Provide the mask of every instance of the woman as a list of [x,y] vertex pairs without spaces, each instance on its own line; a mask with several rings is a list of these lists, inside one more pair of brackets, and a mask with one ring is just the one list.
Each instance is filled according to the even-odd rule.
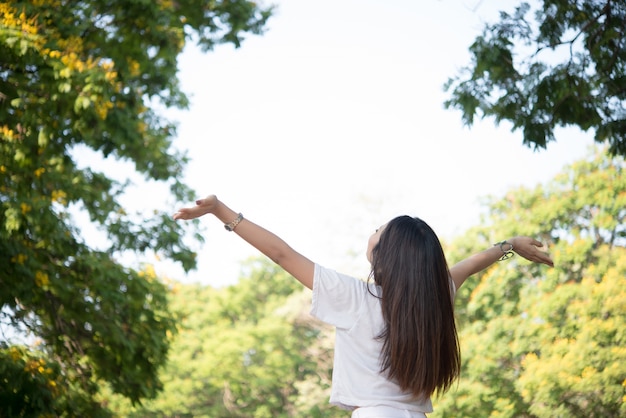
[[336,327],[333,374],[330,403],[352,411],[352,417],[423,417],[432,410],[431,395],[445,392],[458,377],[460,370],[460,352],[454,319],[453,302],[455,292],[468,277],[501,259],[509,258],[514,252],[531,261],[553,266],[551,258],[539,250],[541,243],[529,237],[514,237],[468,258],[449,269],[440,242],[431,228],[420,219],[402,215],[381,226],[369,239],[367,253],[371,266],[370,280],[366,282],[317,265],[293,249],[278,236],[248,220],[212,196],[196,201],[196,206],[181,209],[173,215],[175,220],[186,220],[212,214],[225,224],[227,231],[233,231],[284,269],[308,288],[313,290],[311,314]]

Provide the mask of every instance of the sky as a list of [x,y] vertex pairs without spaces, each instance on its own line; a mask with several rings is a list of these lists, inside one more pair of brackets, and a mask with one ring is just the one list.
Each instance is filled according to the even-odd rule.
[[[463,126],[459,111],[444,109],[444,83],[470,62],[468,48],[487,22],[496,21],[499,10],[511,11],[518,1],[502,0],[280,0],[264,35],[248,37],[239,49],[224,45],[204,53],[190,44],[179,59],[181,88],[188,94],[192,104],[187,111],[168,111],[166,116],[180,123],[175,147],[188,153],[191,159],[183,178],[201,197],[213,193],[234,210],[281,236],[294,248],[316,262],[355,275],[366,275],[368,266],[364,254],[368,236],[380,225],[397,215],[406,214],[422,217],[444,239],[450,239],[480,222],[481,198],[504,195],[508,189],[548,182],[567,165],[586,156],[591,136],[574,130],[562,131],[546,150],[535,151],[522,145],[521,134],[486,118],[471,127]],[[158,273],[183,282],[198,282],[218,287],[234,283],[240,275],[241,261],[260,254],[209,216],[202,221],[206,243],[194,246],[199,256],[198,269],[188,274],[165,261],[157,263]],[[136,204],[152,204],[149,197],[135,193]],[[181,208],[194,202],[180,202]]]

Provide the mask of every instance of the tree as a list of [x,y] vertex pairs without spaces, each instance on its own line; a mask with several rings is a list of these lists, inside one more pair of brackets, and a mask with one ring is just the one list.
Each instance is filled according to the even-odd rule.
[[[546,185],[511,190],[505,196],[487,198],[488,212],[480,224],[449,244],[443,243],[451,265],[507,236],[521,234],[535,236],[547,244],[556,266],[550,269],[516,257],[497,264],[469,279],[456,296],[456,310],[463,362],[461,381],[441,398],[434,398],[434,417],[611,417],[625,416],[626,336],[626,222],[626,163],[622,157],[610,157],[601,149],[587,160],[574,163]],[[110,403],[113,410],[123,417],[181,417],[190,416],[241,417],[341,417],[347,413],[327,403],[332,368],[333,330],[308,315],[311,293],[276,265],[264,258],[251,260],[238,284],[218,290],[207,286],[173,284],[172,306],[180,316],[179,333],[172,338],[173,355],[168,359],[163,375],[165,390],[154,399],[133,407],[128,401],[104,392],[100,398]]]
[[473,249],[463,247],[472,241],[480,247],[503,236],[522,234],[536,236],[548,245],[556,266],[549,270],[516,258],[495,265],[468,281],[457,297],[457,310],[463,359],[462,377],[457,388],[438,401],[433,416],[574,417],[618,417],[626,414],[624,377],[626,373],[626,290],[623,285],[626,274],[626,163],[622,157],[611,157],[600,150],[588,160],[575,163],[549,183],[530,190],[524,188],[510,192],[502,199],[493,198],[489,204],[489,218],[459,239],[450,253],[459,258]]
[[487,25],[470,47],[472,63],[445,84],[445,89],[450,92],[450,98],[444,102],[446,107],[460,110],[465,124],[472,125],[476,116],[493,117],[497,123],[508,120],[512,125],[512,130],[522,130],[524,144],[535,149],[545,148],[548,142],[555,140],[555,128],[569,126],[595,131],[595,141],[609,144],[609,153],[626,157],[626,65],[626,2],[610,0],[545,0],[535,4],[534,21],[530,17],[532,9],[528,2],[521,3],[512,14],[501,12],[499,22]]
[[172,306],[180,316],[179,331],[172,344],[173,351],[163,372],[164,391],[156,398],[134,408],[126,401],[104,394],[119,416],[132,417],[158,416],[163,417],[187,416],[272,418],[277,417],[321,417],[346,416],[344,412],[328,404],[329,391],[332,368],[332,345],[334,334],[331,328],[310,317],[309,310],[311,293],[281,268],[263,257],[247,261],[244,275],[236,284],[220,289],[198,285],[177,285],[172,295]]
[[[173,148],[176,126],[159,115],[157,108],[187,106],[187,99],[177,80],[177,57],[191,38],[207,50],[223,42],[239,46],[247,34],[260,34],[272,10],[246,0],[204,2],[199,0],[157,1],[130,0],[82,1],[46,0],[24,1],[0,1],[0,267],[0,314],[4,324],[39,338],[39,351],[27,352],[5,340],[0,348],[0,370],[17,370],[11,362],[26,362],[36,355],[61,377],[57,380],[36,378],[36,367],[24,382],[40,382],[41,394],[28,393],[16,401],[25,406],[29,399],[49,399],[47,411],[93,417],[104,412],[92,397],[103,380],[133,401],[153,396],[161,385],[157,373],[168,352],[168,334],[174,330],[174,320],[167,307],[167,287],[148,270],[121,264],[120,255],[153,252],[182,264],[187,271],[195,266],[195,255],[183,238],[187,232],[164,212],[129,214],[119,201],[129,184],[128,178],[120,179],[81,164],[77,155],[87,148],[111,165],[117,161],[142,178],[169,187],[169,197],[188,202],[193,192],[180,181],[187,156]],[[108,237],[108,247],[96,249],[80,231],[75,214],[82,213]],[[23,392],[7,388],[13,383],[6,378],[0,384],[2,395]],[[50,398],[50,381],[62,383]]]

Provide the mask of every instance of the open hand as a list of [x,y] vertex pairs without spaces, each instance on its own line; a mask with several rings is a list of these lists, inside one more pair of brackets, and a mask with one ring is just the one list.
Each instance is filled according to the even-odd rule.
[[215,195],[209,195],[207,198],[196,200],[196,206],[186,208],[182,208],[177,211],[173,216],[173,220],[189,220],[197,218],[209,213],[212,213],[218,205],[219,201]]
[[542,243],[532,238],[523,236],[518,236],[509,240],[513,246],[513,251],[522,257],[534,262],[546,264],[547,265],[553,267],[553,262],[549,255],[539,249],[540,247],[544,247]]

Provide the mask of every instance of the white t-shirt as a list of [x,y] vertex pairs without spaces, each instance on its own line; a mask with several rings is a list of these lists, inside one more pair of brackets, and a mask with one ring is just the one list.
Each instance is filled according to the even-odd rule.
[[[389,380],[381,372],[380,354],[382,349],[382,341],[376,338],[383,329],[383,322],[380,299],[370,294],[367,283],[363,281],[317,265],[315,267],[311,314],[322,321],[336,327],[334,354],[334,362],[330,403],[345,409],[352,410],[357,407],[384,405],[407,410],[427,413],[433,410],[430,398],[416,399],[410,394],[402,391],[397,384]],[[380,289],[370,282],[370,291],[380,296]]]

